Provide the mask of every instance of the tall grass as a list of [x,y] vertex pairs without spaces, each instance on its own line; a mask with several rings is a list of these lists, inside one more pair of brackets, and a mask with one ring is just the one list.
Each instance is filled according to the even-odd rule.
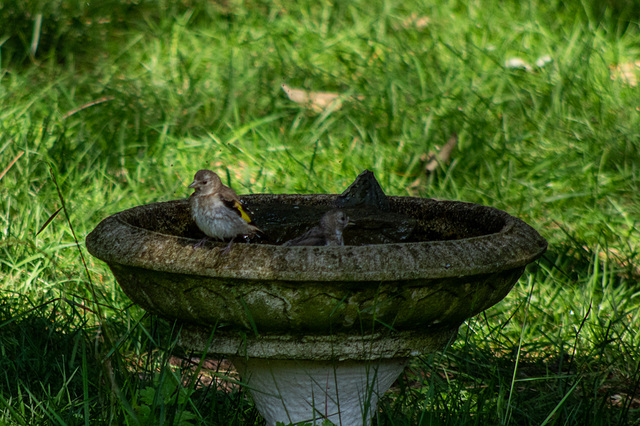
[[[526,220],[551,242],[546,258],[531,267],[504,302],[465,323],[457,340],[443,352],[420,357],[382,401],[376,424],[640,424],[638,251],[640,135],[638,88],[633,83],[634,62],[640,59],[637,8],[612,1],[601,7],[579,2],[384,1],[308,2],[108,1],[100,5],[72,0],[49,2],[6,2],[0,8],[0,386],[0,422],[11,424],[142,424],[260,424],[260,418],[241,388],[224,386],[232,372],[191,361],[203,354],[183,354],[168,337],[172,325],[146,315],[122,294],[107,268],[75,245],[105,216],[135,205],[184,197],[196,169],[215,168],[239,193],[340,192],[364,169],[372,169],[388,194],[463,200],[494,206]],[[287,100],[280,83],[300,88],[360,95],[337,110],[318,113]],[[424,171],[426,155],[445,143],[454,132],[460,139],[450,161],[428,177]],[[513,57],[528,62],[530,70],[504,66]],[[553,59],[540,68],[534,62],[547,54]],[[632,75],[623,78],[619,70],[630,64]]]

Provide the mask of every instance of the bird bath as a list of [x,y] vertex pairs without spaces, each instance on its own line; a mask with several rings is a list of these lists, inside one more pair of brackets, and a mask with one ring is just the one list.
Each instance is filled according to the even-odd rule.
[[365,208],[344,208],[357,225],[344,231],[344,247],[285,247],[278,245],[317,223],[320,216],[337,204],[338,195],[287,195],[258,194],[241,197],[271,242],[235,243],[226,255],[219,250],[225,243],[212,243],[193,247],[201,236],[190,215],[187,199],[140,206],[115,214],[102,221],[86,238],[88,251],[106,262],[126,294],[147,311],[183,323],[179,343],[189,348],[229,357],[238,369],[267,425],[329,420],[338,425],[370,425],[379,397],[390,387],[412,356],[436,351],[455,338],[459,326],[466,320],[504,299],[528,265],[545,252],[547,243],[532,227],[498,209],[469,203],[405,197],[388,197],[387,211],[381,212]]

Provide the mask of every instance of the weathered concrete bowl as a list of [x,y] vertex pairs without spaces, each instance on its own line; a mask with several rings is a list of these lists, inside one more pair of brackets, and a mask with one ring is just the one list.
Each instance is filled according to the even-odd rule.
[[[415,221],[415,228],[405,242],[337,247],[285,247],[269,244],[234,244],[228,254],[222,254],[215,244],[193,248],[199,233],[191,218],[188,201],[180,200],[140,206],[116,214],[102,221],[86,239],[89,252],[107,263],[125,292],[133,301],[152,313],[210,329],[215,325],[224,325],[220,332],[241,330],[267,338],[284,332],[298,343],[303,335],[309,339],[344,333],[358,336],[402,332],[417,345],[405,354],[420,352],[420,336],[442,330],[441,339],[446,341],[463,321],[490,307],[505,297],[529,263],[540,257],[546,249],[546,241],[526,223],[498,209],[469,203],[405,197],[389,197],[392,213],[408,216]],[[335,199],[335,195],[282,195],[258,194],[244,196],[243,200],[253,212],[254,220],[274,241],[286,240],[288,231],[301,221],[314,225],[313,208],[320,214],[330,208]],[[298,351],[285,347],[287,357],[296,358],[307,350],[301,347]],[[347,352],[332,354],[346,358],[357,356]],[[371,229],[372,238],[385,230]],[[352,218],[359,212],[346,210]],[[348,227],[344,239],[349,245]]]
[[402,371],[411,356],[438,350],[454,337],[462,322],[505,298],[526,267],[546,251],[546,242],[536,231],[522,221],[496,209],[475,204],[404,197],[388,197],[391,210],[345,209],[358,225],[345,231],[345,247],[284,247],[279,244],[316,224],[319,217],[336,203],[336,195],[257,195],[243,196],[256,224],[264,230],[270,242],[235,243],[227,254],[221,252],[222,243],[193,247],[202,236],[191,218],[187,199],[135,207],[104,219],[86,239],[89,252],[107,263],[128,297],[150,312],[183,322],[179,343],[192,349],[228,355],[237,366],[267,424],[329,420],[342,425],[369,425],[376,410],[377,401]]

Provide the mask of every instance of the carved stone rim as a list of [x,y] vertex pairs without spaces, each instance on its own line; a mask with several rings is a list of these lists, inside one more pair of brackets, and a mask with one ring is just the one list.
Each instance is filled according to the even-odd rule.
[[[505,223],[497,233],[452,240],[337,247],[287,247],[265,244],[234,244],[229,254],[221,254],[220,250],[206,246],[194,248],[195,239],[160,233],[132,225],[126,218],[135,215],[157,214],[165,208],[189,208],[186,199],[139,206],[115,214],[105,219],[87,236],[86,243],[91,254],[106,262],[160,271],[204,276],[256,280],[303,281],[388,281],[433,278],[442,278],[494,273],[523,267],[543,255],[547,247],[546,240],[523,221],[495,208],[469,203],[418,198],[389,196],[392,210],[420,214],[428,209],[443,208],[452,213],[476,215]],[[301,203],[330,206],[336,196],[327,194],[295,195],[254,194],[243,196],[244,200],[255,205],[264,202]]]

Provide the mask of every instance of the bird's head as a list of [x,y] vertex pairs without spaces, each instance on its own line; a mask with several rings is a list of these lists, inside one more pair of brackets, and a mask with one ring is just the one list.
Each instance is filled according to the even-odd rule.
[[329,229],[337,231],[343,231],[347,226],[355,224],[349,218],[345,212],[341,210],[332,210],[327,213],[322,217],[321,221],[322,225],[325,229]]
[[220,178],[217,174],[210,170],[203,169],[198,171],[195,175],[192,183],[187,187],[195,189],[194,195],[208,195],[217,192],[222,187],[222,183]]

